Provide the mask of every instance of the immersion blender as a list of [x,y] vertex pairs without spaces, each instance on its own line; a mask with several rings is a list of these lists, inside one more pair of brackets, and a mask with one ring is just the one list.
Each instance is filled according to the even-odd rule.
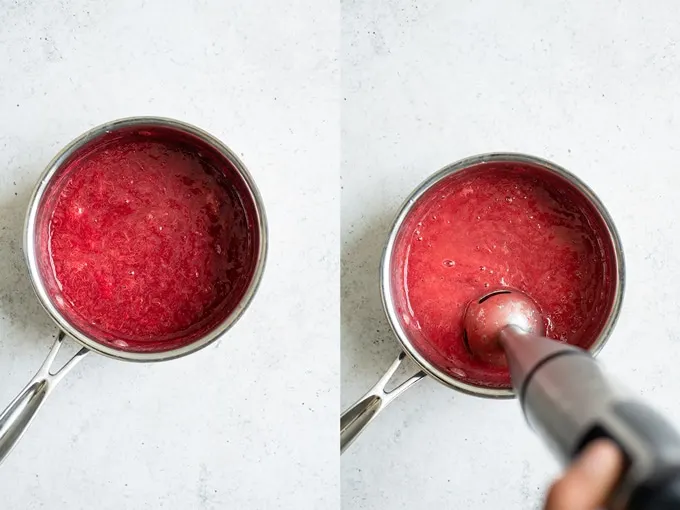
[[464,321],[464,337],[470,352],[497,364],[500,356],[506,356],[512,383],[528,422],[544,439],[561,461],[568,463],[596,438],[608,438],[617,444],[625,457],[624,470],[606,506],[611,510],[661,510],[680,509],[680,436],[664,418],[648,406],[626,393],[604,373],[599,364],[589,353],[579,348],[546,338],[542,315],[535,302],[521,291],[505,289],[490,293],[468,305]]

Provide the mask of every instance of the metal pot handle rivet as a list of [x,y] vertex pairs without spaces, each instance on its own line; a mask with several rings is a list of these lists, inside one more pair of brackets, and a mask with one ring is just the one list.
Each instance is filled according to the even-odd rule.
[[342,454],[365,428],[384,408],[401,394],[426,376],[425,372],[421,370],[388,392],[384,389],[407,355],[402,351],[397,358],[376,384],[362,397],[341,415],[340,445]]
[[51,368],[66,334],[60,331],[47,357],[36,374],[19,394],[0,415],[0,465],[23,435],[47,397],[66,374],[90,351],[83,347],[60,368],[53,372]]

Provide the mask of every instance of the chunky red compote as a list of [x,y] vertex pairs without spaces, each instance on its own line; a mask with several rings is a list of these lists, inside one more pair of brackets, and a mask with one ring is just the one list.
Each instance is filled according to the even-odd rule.
[[55,203],[49,224],[49,253],[62,307],[99,332],[97,336],[122,349],[141,350],[165,349],[170,344],[182,344],[225,316],[238,302],[251,277],[254,246],[248,217],[238,193],[224,173],[196,150],[173,141],[136,139],[132,138],[111,142],[73,161]]

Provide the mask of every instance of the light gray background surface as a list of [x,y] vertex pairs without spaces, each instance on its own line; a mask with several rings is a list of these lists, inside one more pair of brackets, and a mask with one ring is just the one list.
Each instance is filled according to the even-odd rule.
[[[342,84],[342,408],[347,407],[375,382],[399,352],[380,306],[377,273],[381,248],[399,204],[422,179],[443,166],[468,155],[492,151],[520,151],[548,158],[573,171],[593,188],[611,212],[623,239],[627,265],[627,289],[620,321],[601,358],[616,376],[680,423],[678,360],[680,349],[680,311],[676,282],[680,276],[680,141],[680,53],[678,25],[680,3],[667,1],[648,4],[624,1],[579,2],[415,1],[367,2],[343,1]],[[432,508],[525,510],[540,507],[547,484],[559,468],[526,426],[515,401],[490,401],[462,395],[428,379],[402,396],[376,420],[341,459],[343,509],[399,509]]]
[[178,118],[210,131],[237,152],[249,168],[264,197],[270,225],[270,256],[261,287],[245,317],[219,343],[182,360],[152,365],[131,364],[93,355],[85,359],[63,382],[0,471],[1,508],[6,509],[204,509],[335,508],[338,503],[337,425],[338,409],[338,177],[339,67],[337,61],[339,4],[324,0],[220,2],[190,1],[0,1],[0,407],[9,402],[33,374],[46,355],[55,329],[31,292],[21,253],[22,223],[30,192],[41,170],[63,145],[90,127],[115,118],[134,115],[160,115]]

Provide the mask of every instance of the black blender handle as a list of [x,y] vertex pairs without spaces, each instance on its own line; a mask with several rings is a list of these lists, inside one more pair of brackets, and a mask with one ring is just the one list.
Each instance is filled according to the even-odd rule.
[[632,495],[627,510],[675,510],[680,509],[680,469],[676,469],[668,473],[660,473],[656,476],[646,481],[636,489]]
[[[632,491],[627,510],[663,510],[680,509],[680,436],[676,430],[663,416],[646,404],[639,402],[621,402],[614,407],[614,412],[626,424],[629,431],[636,436],[637,441],[643,443],[649,453],[648,461],[653,463],[653,469],[644,479],[639,481]],[[625,444],[622,444],[623,449],[626,453]]]
[[[620,484],[630,484],[629,490],[623,491],[629,495],[625,510],[680,510],[680,435],[664,417],[648,405],[637,401],[622,401],[613,405],[611,418],[616,422],[616,426],[595,427],[580,446],[580,450],[597,437],[606,437],[617,444],[625,456],[625,467]],[[638,463],[642,466],[647,466],[643,473],[635,468]],[[636,455],[644,455],[644,459],[636,458],[634,451],[643,452]]]

